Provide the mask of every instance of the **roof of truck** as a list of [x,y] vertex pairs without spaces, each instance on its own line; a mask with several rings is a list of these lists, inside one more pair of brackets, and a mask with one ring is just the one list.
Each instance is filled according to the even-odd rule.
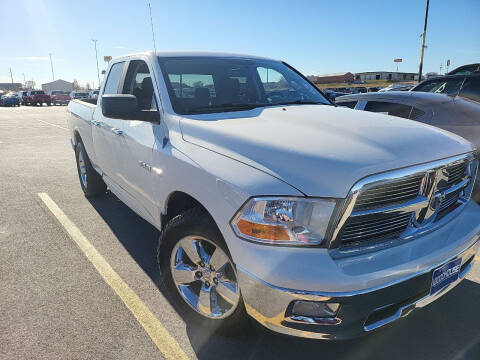
[[209,57],[242,58],[260,59],[267,60],[276,60],[270,58],[258,56],[243,54],[223,52],[197,51],[162,51],[158,52],[150,51],[129,54],[113,59],[115,60],[121,58],[136,56],[147,56],[151,57],[156,56],[163,58],[174,57]]

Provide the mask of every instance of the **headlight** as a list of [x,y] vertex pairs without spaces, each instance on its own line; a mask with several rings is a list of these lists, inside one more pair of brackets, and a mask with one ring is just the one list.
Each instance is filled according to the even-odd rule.
[[334,209],[336,205],[336,200],[330,199],[318,199],[270,197],[260,198],[251,198],[239,211],[232,220],[232,227],[238,236],[251,241],[280,245],[319,245],[324,241],[328,226]]

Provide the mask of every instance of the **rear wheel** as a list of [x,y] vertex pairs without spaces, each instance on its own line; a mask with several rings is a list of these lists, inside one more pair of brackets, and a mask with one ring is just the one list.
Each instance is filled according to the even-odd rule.
[[106,189],[106,185],[101,177],[91,164],[82,142],[80,142],[75,146],[75,150],[78,174],[81,186],[84,193],[87,197],[99,195],[105,193]]
[[246,322],[247,317],[241,296],[236,273],[236,269],[222,236],[212,218],[202,208],[198,207],[187,211],[171,220],[165,227],[160,236],[158,255],[162,284],[169,296],[176,304],[180,313],[185,319],[203,327],[208,327],[214,329],[219,327],[235,331],[241,329]]

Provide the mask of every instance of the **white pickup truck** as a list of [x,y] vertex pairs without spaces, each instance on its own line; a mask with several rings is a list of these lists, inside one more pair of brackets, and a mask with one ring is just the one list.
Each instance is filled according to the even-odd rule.
[[258,57],[231,54],[179,53],[137,53],[112,60],[97,100],[72,100],[68,107],[72,146],[75,150],[80,184],[86,196],[103,195],[107,187],[135,212],[160,230],[158,258],[163,285],[184,319],[206,326],[239,326],[246,313],[273,331],[302,337],[340,339],[355,337],[382,327],[431,302],[458,284],[472,267],[480,242],[480,206],[470,200],[478,164],[478,153],[469,142],[453,134],[406,119],[336,107],[300,73],[284,62]]

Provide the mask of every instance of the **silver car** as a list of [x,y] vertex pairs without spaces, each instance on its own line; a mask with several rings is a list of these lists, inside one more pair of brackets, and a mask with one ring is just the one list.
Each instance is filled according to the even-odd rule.
[[[417,121],[444,129],[461,136],[473,143],[480,149],[480,88],[479,84],[480,77],[477,77],[477,83],[470,82],[470,86],[463,86],[456,96],[450,96],[446,94],[408,91],[390,92],[383,92],[347,95],[335,98],[337,105],[359,110],[383,113]],[[480,186],[480,177],[477,177],[477,186]],[[477,202],[480,202],[480,198],[476,198]]]

